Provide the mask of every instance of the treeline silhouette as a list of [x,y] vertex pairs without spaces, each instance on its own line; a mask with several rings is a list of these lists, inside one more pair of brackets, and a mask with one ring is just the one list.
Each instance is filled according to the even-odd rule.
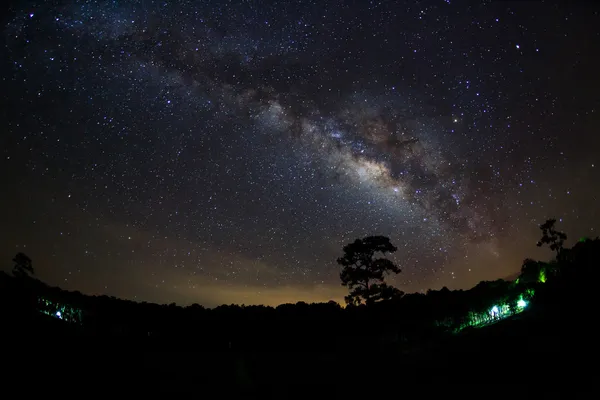
[[[101,349],[126,344],[126,351],[143,350],[178,350],[185,354],[196,351],[205,356],[216,351],[226,354],[204,362],[204,374],[222,382],[259,382],[265,389],[282,382],[296,382],[299,376],[311,375],[312,383],[346,379],[345,368],[361,368],[361,379],[374,381],[398,375],[422,379],[422,369],[443,368],[447,377],[460,360],[470,358],[473,373],[483,374],[486,368],[516,362],[511,353],[517,349],[521,360],[526,359],[531,368],[566,360],[569,356],[562,353],[562,341],[569,342],[569,354],[580,356],[595,342],[594,331],[586,328],[598,302],[595,292],[600,262],[600,239],[582,239],[570,248],[563,247],[567,235],[554,229],[556,220],[549,220],[541,227],[542,239],[538,245],[548,245],[555,255],[548,262],[526,259],[516,280],[485,281],[468,290],[430,290],[426,293],[405,294],[385,284],[383,272],[399,273],[398,268],[376,257],[377,249],[395,250],[387,238],[375,237],[360,239],[344,248],[345,254],[339,261],[343,267],[341,277],[351,291],[345,308],[334,302],[282,304],[276,307],[235,305],[224,305],[211,309],[195,304],[186,307],[129,301],[106,296],[93,296],[49,286],[35,278],[33,264],[22,252],[14,258],[13,276],[0,273],[0,309],[12,340],[18,338],[30,344],[45,339],[46,347],[57,342],[62,350],[76,343],[92,343]],[[237,377],[212,376],[208,365],[230,363]],[[161,372],[146,372],[157,379],[165,377],[167,361],[155,361]],[[267,354],[288,354],[277,359]],[[126,380],[127,372],[119,372],[119,376]],[[380,365],[376,369],[365,365]]]
[[[334,302],[282,304],[276,307],[256,305],[223,305],[210,309],[197,304],[185,307],[131,301],[105,296],[91,296],[50,287],[33,277],[32,261],[22,252],[15,257],[14,277],[2,272],[0,279],[3,313],[18,319],[40,317],[40,312],[45,312],[52,319],[65,324],[70,321],[68,330],[78,335],[126,337],[147,340],[164,339],[187,346],[245,350],[252,349],[262,350],[290,348],[327,349],[346,348],[357,340],[368,340],[372,346],[384,346],[394,343],[413,349],[449,334],[456,333],[466,328],[495,322],[489,311],[496,305],[506,305],[506,316],[516,314],[519,300],[527,301],[528,307],[558,313],[578,302],[589,301],[589,290],[585,289],[597,274],[600,257],[600,242],[599,238],[582,240],[570,249],[562,248],[566,235],[552,231],[555,222],[551,219],[541,227],[546,241],[557,256],[549,262],[525,260],[519,278],[515,281],[485,281],[468,290],[430,290],[425,294],[418,293],[404,294],[396,290],[383,301],[368,301],[359,305],[353,298],[345,308]],[[393,249],[387,238],[375,237],[378,244],[384,243],[388,251]]]

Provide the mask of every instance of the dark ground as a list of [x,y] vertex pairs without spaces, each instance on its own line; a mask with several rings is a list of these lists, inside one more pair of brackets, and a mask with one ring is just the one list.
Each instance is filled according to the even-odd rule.
[[409,355],[403,354],[394,345],[383,351],[373,351],[367,343],[356,343],[356,347],[346,352],[281,351],[259,352],[214,351],[192,347],[188,350],[179,343],[149,341],[139,342],[117,339],[84,337],[62,321],[39,315],[32,317],[7,320],[2,329],[4,391],[13,395],[2,398],[26,397],[37,394],[57,394],[90,397],[100,395],[120,398],[124,395],[162,397],[190,396],[261,398],[302,398],[307,396],[320,398],[375,397],[383,394],[393,396],[410,395],[428,398],[435,395],[478,397],[533,397],[568,398],[591,397],[594,386],[592,350],[596,347],[592,335],[584,323],[573,325],[564,320],[552,317],[536,318],[527,315],[470,331]]

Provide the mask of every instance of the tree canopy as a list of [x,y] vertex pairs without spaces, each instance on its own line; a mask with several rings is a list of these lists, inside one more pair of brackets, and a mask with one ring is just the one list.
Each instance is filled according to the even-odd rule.
[[377,301],[388,299],[402,294],[402,292],[384,282],[385,273],[398,273],[402,271],[390,260],[383,257],[375,257],[377,253],[385,254],[397,251],[396,247],[391,243],[389,238],[382,236],[369,236],[362,239],[357,239],[343,248],[344,255],[336,261],[343,267],[340,276],[343,286],[347,286],[351,289],[349,295],[345,297],[346,303],[357,305],[364,301],[367,305]]
[[14,264],[13,269],[13,274],[18,277],[27,277],[34,274],[34,270],[32,266],[32,260],[28,256],[21,252],[18,252],[13,260]]
[[549,245],[549,248],[557,253],[557,257],[558,259],[561,255],[563,248],[564,241],[567,239],[567,235],[564,233],[555,229],[556,219],[547,219],[546,222],[540,225],[540,230],[542,230],[542,237],[537,244],[538,248],[545,244]]

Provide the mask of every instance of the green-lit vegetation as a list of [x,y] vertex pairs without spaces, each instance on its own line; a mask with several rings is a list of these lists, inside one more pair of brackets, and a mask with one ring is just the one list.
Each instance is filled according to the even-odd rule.
[[[556,258],[547,262],[525,259],[520,274],[515,281],[485,281],[468,290],[430,290],[425,294],[419,293],[405,294],[385,284],[382,272],[387,271],[400,272],[396,266],[375,257],[369,243],[391,252],[395,248],[384,238],[364,241],[353,247],[345,247],[347,258],[343,260],[346,281],[353,291],[345,308],[334,302],[315,304],[298,303],[281,305],[277,307],[225,305],[210,310],[198,305],[183,307],[140,303],[101,296],[90,296],[50,287],[34,278],[31,260],[22,254],[15,257],[14,277],[3,274],[1,281],[6,302],[22,303],[21,312],[32,310],[52,317],[61,323],[78,325],[88,330],[97,330],[135,337],[199,337],[237,347],[260,346],[285,346],[292,342],[308,346],[338,347],[353,339],[346,333],[352,329],[354,335],[376,337],[378,343],[389,345],[396,344],[403,348],[417,348],[442,337],[462,333],[470,328],[481,328],[517,316],[537,307],[560,285],[578,280],[581,275],[590,276],[596,271],[591,267],[598,253],[599,239],[579,241],[571,250],[562,245],[567,236],[555,229],[552,220],[542,225],[545,243],[556,253]],[[363,276],[360,269],[353,270],[350,277],[348,266],[358,265],[352,257],[368,260],[361,267],[369,269],[369,274]],[[240,330],[244,321],[261,320],[255,332]],[[327,337],[315,336],[314,325],[330,332]],[[275,337],[270,330],[281,332]]]
[[463,319],[464,323],[455,328],[454,332],[457,333],[468,327],[480,327],[497,322],[507,317],[515,315],[524,311],[528,303],[526,299],[530,299],[528,293],[535,293],[531,288],[528,292],[521,294],[517,300],[513,299],[508,300],[505,298],[499,301],[487,311],[476,312],[474,311],[469,311],[466,317]]
[[[524,260],[519,277],[513,281],[501,280],[481,282],[469,290],[430,290],[426,293],[405,294],[385,284],[382,271],[399,271],[376,257],[362,264],[370,273],[364,276],[356,270],[345,276],[352,292],[345,309],[335,302],[283,304],[277,307],[229,305],[208,309],[196,304],[185,307],[134,302],[106,296],[91,296],[50,287],[34,277],[31,260],[24,256],[15,257],[14,275],[0,274],[0,304],[11,334],[15,337],[56,335],[60,355],[62,360],[68,338],[93,337],[138,344],[142,348],[152,351],[158,348],[181,351],[180,363],[185,364],[193,351],[198,351],[202,360],[211,352],[222,351],[225,356],[215,358],[216,362],[230,362],[234,372],[252,384],[260,383],[270,388],[274,379],[287,383],[297,378],[288,372],[298,363],[297,374],[311,372],[311,382],[344,378],[349,365],[386,365],[392,372],[398,365],[407,367],[402,373],[390,373],[389,380],[411,373],[414,379],[422,376],[417,368],[445,365],[445,371],[452,370],[468,356],[477,361],[477,370],[488,371],[480,365],[486,360],[493,364],[498,352],[555,350],[562,334],[578,324],[597,301],[593,284],[597,280],[600,263],[600,238],[579,241],[571,248],[565,248],[561,242],[566,235],[559,235],[552,224],[545,223],[548,241],[555,257],[548,261]],[[157,360],[152,367],[140,366],[153,374],[157,367],[174,363]],[[387,369],[365,369],[374,372],[373,380],[378,381]],[[362,248],[363,240],[361,246],[347,248],[352,252],[359,250],[364,258],[372,253]],[[481,356],[489,350],[493,343],[494,357]],[[229,376],[225,374],[212,374],[214,380]],[[386,241],[378,239],[378,243],[391,250]],[[298,355],[312,354],[309,360]],[[528,366],[533,357],[525,356]],[[271,354],[286,354],[274,359]],[[348,266],[357,264],[348,258]]]
[[82,324],[82,313],[80,309],[75,308],[68,305],[54,302],[43,297],[39,297],[37,307],[39,312],[57,318],[66,322]]

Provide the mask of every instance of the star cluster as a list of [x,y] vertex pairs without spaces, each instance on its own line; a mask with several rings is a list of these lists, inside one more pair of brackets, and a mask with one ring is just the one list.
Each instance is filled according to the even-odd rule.
[[597,221],[598,148],[599,62],[598,9],[591,5],[569,7],[548,2],[379,1],[349,2],[204,1],[96,1],[23,2],[9,8],[3,29],[1,170],[3,176],[1,252],[4,261],[20,250],[30,255],[41,279],[65,288],[142,300],[204,304],[342,300],[336,260],[344,243],[370,234],[388,235],[399,249],[394,259],[404,271],[391,281],[405,291],[471,286],[481,279],[503,278],[517,271],[523,257],[536,255],[537,225],[547,217],[560,216],[563,230],[592,235]]

